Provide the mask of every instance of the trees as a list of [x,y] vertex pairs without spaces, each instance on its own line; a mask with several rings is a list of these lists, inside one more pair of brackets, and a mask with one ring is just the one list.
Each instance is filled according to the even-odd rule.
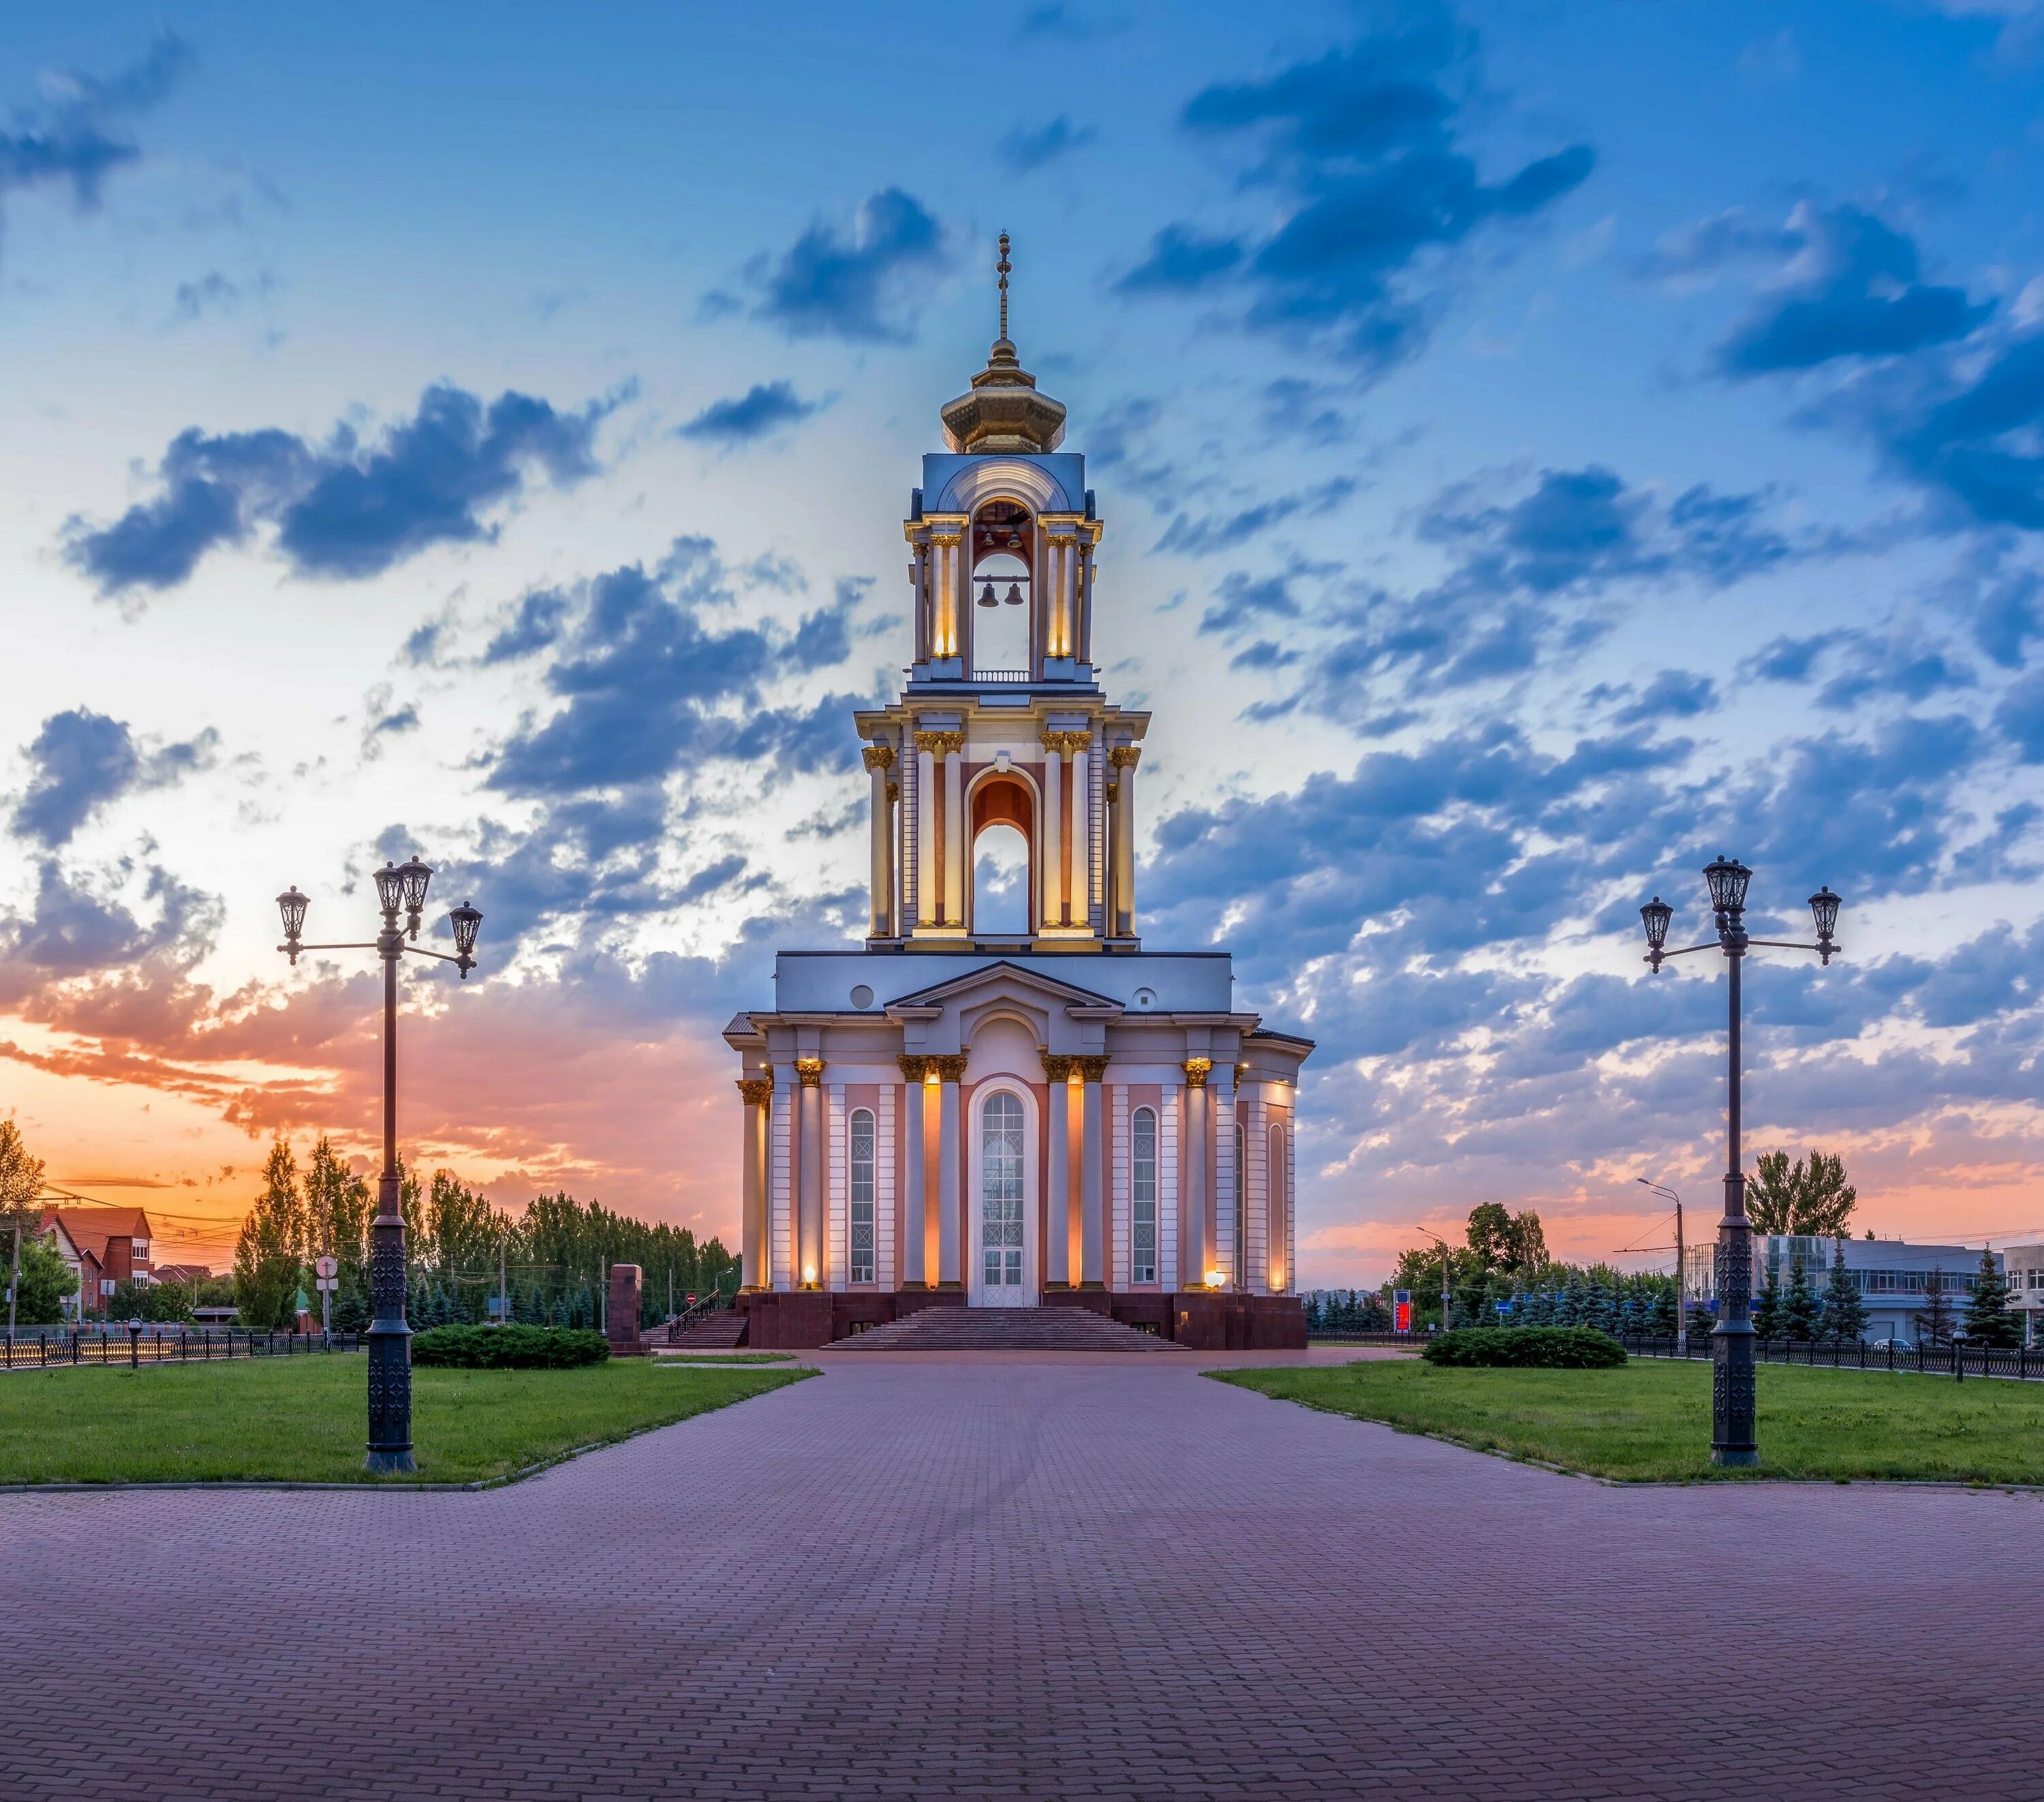
[[1789,1282],[1781,1295],[1781,1336],[1798,1343],[1810,1343],[1818,1336],[1818,1301],[1800,1253],[1792,1257]]
[[1548,1262],[1544,1235],[1537,1213],[1529,1210],[1514,1216],[1500,1203],[1480,1204],[1469,1215],[1466,1235],[1467,1246],[1482,1268],[1510,1274],[1531,1272]]
[[1763,1340],[1782,1336],[1782,1297],[1777,1272],[1770,1266],[1761,1291],[1753,1304],[1751,1319],[1756,1335]]
[[263,1189],[245,1220],[237,1240],[235,1257],[235,1293],[242,1324],[256,1330],[267,1330],[287,1323],[294,1311],[305,1241],[305,1217],[294,1159],[287,1144],[280,1138],[272,1147],[265,1165]]
[[[16,1299],[15,1320],[19,1326],[38,1326],[57,1324],[63,1319],[63,1301],[75,1294],[78,1279],[53,1243],[44,1237],[25,1234],[21,1242]],[[4,1254],[11,1259],[11,1246]]]
[[1845,1266],[1842,1239],[1835,1242],[1834,1256],[1823,1302],[1822,1327],[1824,1336],[1836,1343],[1858,1340],[1865,1337],[1869,1316],[1858,1285]]
[[1983,1249],[1974,1286],[1965,1310],[1965,1327],[1968,1335],[1973,1343],[1999,1347],[2013,1347],[2021,1344],[2023,1333],[2018,1316],[2009,1308],[2009,1290],[2002,1273],[1996,1267],[1992,1251]]
[[1934,1347],[1948,1343],[1956,1320],[1941,1266],[1927,1274],[1925,1306],[1912,1313],[1912,1321],[1923,1342]]
[[1837,1238],[1847,1234],[1849,1218],[1856,1204],[1857,1191],[1846,1180],[1842,1158],[1813,1150],[1806,1158],[1798,1158],[1792,1166],[1786,1151],[1762,1153],[1746,1185],[1747,1212],[1754,1232],[1769,1235]]

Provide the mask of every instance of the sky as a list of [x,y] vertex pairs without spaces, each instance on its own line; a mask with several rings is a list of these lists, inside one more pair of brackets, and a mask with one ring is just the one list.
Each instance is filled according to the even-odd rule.
[[866,792],[850,711],[893,694],[910,651],[901,521],[942,405],[986,358],[995,234],[1014,235],[1013,336],[1085,454],[1104,519],[1096,651],[1116,699],[1149,707],[1138,896],[1150,948],[1231,948],[1243,1004],[1314,1038],[1299,1139],[1301,1282],[1377,1283],[1399,1247],[1491,1201],[1539,1209],[1558,1253],[1666,1266],[1650,1174],[1708,1231],[1723,1165],[1724,973],[1715,954],[1645,972],[1637,908],[1660,893],[1685,944],[1708,928],[1700,868],[1721,851],[1752,864],[1755,933],[1804,938],[1819,882],[1843,895],[1840,962],[1761,951],[1747,970],[1747,1148],[1842,1152],[1873,1231],[1979,1243],[2044,1227],[2044,7],[2011,0],[1240,6],[1144,2],[940,8],[79,4],[0,15],[0,1100],[64,1185],[158,1215],[159,1251],[222,1260],[272,1135],[375,1150],[378,980],[363,953],[284,962],[272,897],[295,882],[314,939],[371,933],[374,866],[417,849],[437,868],[432,903],[481,908],[482,970],[407,969],[400,1127],[413,1163],[454,1168],[508,1205],[555,1188],[733,1239],[740,1122],[723,1024],[770,997],[771,953],[863,934]]

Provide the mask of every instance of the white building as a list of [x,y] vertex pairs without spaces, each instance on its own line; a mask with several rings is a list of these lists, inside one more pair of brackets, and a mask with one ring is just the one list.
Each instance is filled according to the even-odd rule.
[[[1812,1287],[1821,1295],[1829,1281],[1835,1251],[1842,1246],[1846,1267],[1859,1290],[1869,1316],[1865,1336],[1871,1340],[1892,1338],[1913,1343],[1919,1335],[1915,1317],[1923,1310],[1934,1282],[1946,1293],[1956,1324],[1976,1285],[1981,1251],[1962,1245],[1915,1243],[1898,1239],[1842,1239],[1754,1234],[1752,1239],[1754,1262],[1753,1287],[1756,1299],[1771,1274],[1785,1289],[1789,1281],[1795,1258],[1801,1257]],[[1685,1294],[1708,1301],[1715,1299],[1715,1245],[1708,1241],[1687,1248]],[[2035,1262],[2044,1274],[2044,1247],[2038,1247]],[[2005,1269],[2003,1254],[1995,1254],[1996,1268]],[[2044,1290],[2039,1290],[2036,1306],[2044,1309]]]
[[2010,1304],[2024,1321],[2025,1343],[2034,1346],[2044,1343],[2044,1243],[2032,1243],[2008,1247],[2000,1255],[2009,1290]]
[[[941,409],[947,451],[927,455],[904,523],[915,632],[907,682],[891,705],[856,713],[870,801],[870,931],[863,949],[779,953],[772,1005],[737,1016],[724,1035],[743,1064],[743,1295],[754,1345],[815,1345],[928,1305],[1082,1306],[1198,1345],[1304,1343],[1304,1310],[1293,1289],[1295,1102],[1298,1070],[1313,1047],[1237,1006],[1228,953],[1149,951],[1139,938],[1134,853],[1139,767],[1149,714],[1120,708],[1101,688],[1093,646],[1104,609],[1096,558],[1105,531],[1079,454],[1060,449],[1066,409],[1038,390],[1007,337],[1006,240],[1002,240],[1001,336],[968,391]],[[982,837],[1017,834],[1026,897],[1021,917],[998,926],[974,882]]]

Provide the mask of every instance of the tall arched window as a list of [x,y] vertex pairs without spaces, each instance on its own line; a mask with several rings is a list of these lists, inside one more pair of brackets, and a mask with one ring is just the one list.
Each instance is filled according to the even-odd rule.
[[1289,1242],[1287,1213],[1289,1201],[1288,1174],[1285,1133],[1281,1125],[1274,1124],[1270,1128],[1267,1178],[1269,1243],[1267,1263],[1270,1288],[1281,1293],[1285,1286],[1285,1251]]
[[873,1283],[876,1279],[875,1256],[876,1185],[874,1114],[869,1109],[858,1108],[851,1112],[849,1127],[850,1217],[849,1280],[854,1283]]
[[1158,1280],[1158,1186],[1157,1116],[1152,1108],[1137,1108],[1132,1118],[1132,1183],[1131,1281],[1136,1283],[1155,1283]]
[[991,1292],[1009,1291],[1019,1301],[1024,1279],[1024,1116],[1020,1099],[1011,1092],[999,1089],[989,1097],[982,1115],[982,1269],[985,1287]]
[[1239,1292],[1247,1289],[1247,1282],[1246,1187],[1246,1133],[1239,1123],[1233,1128],[1233,1160],[1232,1183],[1234,1285]]

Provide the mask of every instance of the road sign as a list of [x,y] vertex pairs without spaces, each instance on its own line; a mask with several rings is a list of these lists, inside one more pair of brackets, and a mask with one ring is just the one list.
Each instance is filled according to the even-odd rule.
[[323,1255],[315,1260],[315,1270],[317,1276],[322,1279],[331,1279],[337,1275],[338,1267],[337,1258],[329,1255]]
[[339,1285],[337,1278],[322,1277],[316,1279],[315,1287],[316,1292],[328,1292],[337,1291]]

